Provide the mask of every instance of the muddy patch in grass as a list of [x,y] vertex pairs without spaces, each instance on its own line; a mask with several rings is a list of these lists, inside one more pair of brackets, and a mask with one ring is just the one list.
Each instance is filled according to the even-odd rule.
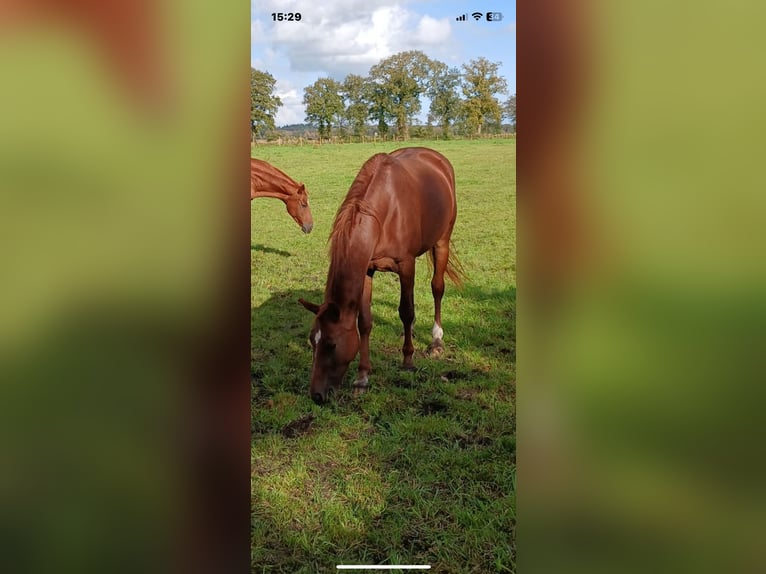
[[447,382],[452,382],[454,381],[467,379],[471,376],[467,373],[455,370],[451,370],[442,374],[441,379]]
[[307,434],[310,430],[313,424],[314,418],[315,418],[313,414],[309,414],[301,418],[291,422],[284,426],[281,432],[285,438],[295,438]]
[[421,415],[429,415],[442,412],[448,410],[449,405],[443,401],[439,399],[432,399],[424,401],[420,404],[419,413]]
[[413,379],[409,378],[397,377],[389,382],[394,386],[398,388],[406,389],[410,389],[414,387],[415,383]]
[[487,436],[480,435],[475,433],[459,436],[456,441],[460,448],[463,449],[475,447],[485,447],[493,444],[493,439]]
[[488,371],[480,369],[472,369],[470,370],[450,370],[445,372],[441,375],[441,379],[446,382],[469,381],[477,377],[486,377]]
[[457,390],[455,394],[455,398],[465,401],[475,401],[477,396],[481,392],[477,389],[466,388]]

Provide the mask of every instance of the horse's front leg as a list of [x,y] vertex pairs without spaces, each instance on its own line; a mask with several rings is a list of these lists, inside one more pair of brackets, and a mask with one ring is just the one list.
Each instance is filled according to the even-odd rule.
[[412,357],[414,352],[414,346],[412,340],[412,331],[415,318],[414,299],[415,264],[414,260],[400,263],[399,272],[401,291],[399,310],[399,315],[404,328],[403,361],[402,368],[409,370],[414,370],[415,368]]
[[366,275],[365,278],[363,294],[358,317],[358,327],[360,339],[360,356],[358,374],[353,386],[353,394],[356,396],[363,393],[369,385],[369,381],[368,376],[371,371],[371,365],[369,355],[369,338],[372,327],[371,300],[372,292],[372,275]]

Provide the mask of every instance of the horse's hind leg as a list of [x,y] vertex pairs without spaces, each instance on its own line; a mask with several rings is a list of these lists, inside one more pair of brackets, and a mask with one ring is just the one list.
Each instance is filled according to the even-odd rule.
[[363,295],[358,318],[358,328],[360,336],[360,357],[357,377],[353,385],[353,393],[355,396],[363,393],[369,385],[368,376],[371,370],[371,365],[369,355],[369,338],[372,327],[371,298],[372,294],[372,277],[368,274],[365,279]]
[[434,272],[431,285],[434,302],[434,324],[432,330],[432,341],[427,350],[428,355],[433,357],[441,355],[444,351],[443,340],[444,335],[441,320],[441,303],[445,288],[444,276],[449,260],[449,239],[441,240],[433,247],[432,252],[434,268]]
[[415,368],[412,357],[414,352],[414,346],[412,340],[412,330],[415,317],[414,299],[415,264],[414,260],[406,262],[401,262],[399,268],[399,274],[401,290],[399,313],[404,329],[403,360],[402,368],[409,370],[414,370]]

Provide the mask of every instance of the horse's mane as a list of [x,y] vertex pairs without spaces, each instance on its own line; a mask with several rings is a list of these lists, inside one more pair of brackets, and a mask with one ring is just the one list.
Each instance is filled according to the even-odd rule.
[[251,158],[251,188],[256,191],[281,191],[288,195],[294,189],[299,187],[300,184],[294,180],[280,169],[267,162],[255,158]]
[[390,159],[387,153],[378,153],[365,162],[350,188],[344,200],[340,206],[336,214],[331,234],[328,240],[330,244],[330,254],[332,264],[339,263],[345,258],[348,239],[360,213],[375,216],[369,203],[365,198],[368,189],[381,164],[385,161]]

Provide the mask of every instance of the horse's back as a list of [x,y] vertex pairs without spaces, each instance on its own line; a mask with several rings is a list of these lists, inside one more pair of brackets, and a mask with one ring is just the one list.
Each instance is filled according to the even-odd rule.
[[447,158],[440,153],[429,148],[417,147],[399,149],[389,154],[393,161],[392,165],[402,167],[398,172],[398,192],[412,199],[418,198],[420,203],[429,217],[439,219],[445,218],[454,220],[456,210],[455,187],[455,177],[453,167]]
[[374,178],[372,186],[383,200],[384,209],[388,214],[384,228],[384,243],[389,245],[406,244],[413,255],[418,255],[429,249],[439,240],[449,236],[455,221],[457,212],[455,195],[454,172],[450,162],[440,153],[428,148],[413,147],[399,149],[378,160],[379,174]]
[[454,194],[454,170],[448,159],[441,153],[429,148],[421,147],[409,147],[399,149],[388,154],[390,158],[403,165],[409,170],[419,173],[426,173],[432,171],[441,175],[449,182],[452,191]]

